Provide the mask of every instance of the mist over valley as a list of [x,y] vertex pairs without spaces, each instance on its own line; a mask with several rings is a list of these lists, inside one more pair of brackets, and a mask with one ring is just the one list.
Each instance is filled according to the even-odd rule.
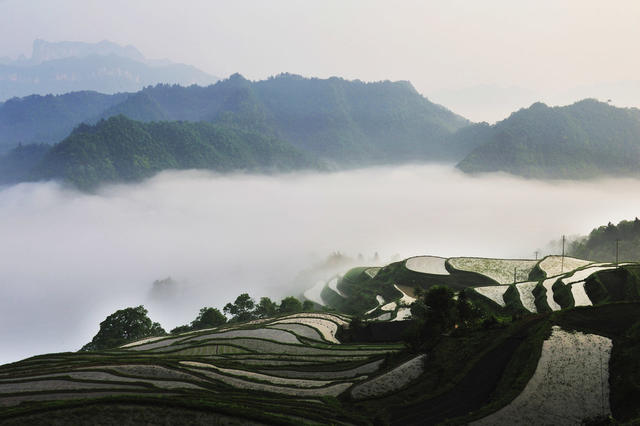
[[[636,216],[640,202],[628,196],[640,183],[633,179],[549,182],[521,179],[503,173],[471,178],[448,165],[408,165],[370,168],[330,173],[300,172],[273,175],[217,174],[201,171],[164,172],[138,184],[105,186],[90,195],[53,182],[20,184],[0,189],[0,233],[3,237],[0,253],[3,264],[3,285],[0,291],[0,310],[13,320],[0,324],[5,343],[0,362],[14,361],[36,353],[76,350],[96,332],[96,325],[109,313],[126,306],[146,305],[152,318],[168,329],[191,320],[202,306],[221,307],[244,291],[255,297],[268,296],[276,300],[290,294],[299,295],[319,279],[327,279],[356,265],[374,265],[373,256],[379,254],[378,265],[416,255],[533,258],[537,249],[540,256],[558,248],[548,248],[548,243],[564,234],[585,234],[597,224]],[[336,251],[353,260],[337,267],[308,272]],[[152,294],[152,282],[169,277],[176,281],[176,288],[165,297]]]
[[422,425],[599,425],[640,424],[640,183],[640,56],[631,53],[639,37],[640,2],[625,0],[607,4],[593,0],[389,2],[385,0],[242,2],[187,0],[178,4],[162,0],[108,1],[0,0],[0,139],[0,425],[89,424]]

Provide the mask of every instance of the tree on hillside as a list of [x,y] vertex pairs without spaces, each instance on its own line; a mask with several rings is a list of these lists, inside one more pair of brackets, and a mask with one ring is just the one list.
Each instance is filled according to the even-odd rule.
[[256,315],[254,311],[255,305],[254,301],[247,293],[243,293],[237,297],[234,303],[228,303],[224,306],[223,311],[224,313],[232,316],[230,321],[237,322],[242,322],[251,320],[256,318]]
[[305,300],[302,305],[302,310],[306,312],[309,311],[313,311],[314,309],[314,304],[313,302],[309,300]]
[[302,303],[296,298],[292,296],[288,296],[281,301],[279,309],[280,313],[294,313],[302,311]]
[[192,329],[190,325],[180,325],[182,326],[178,326],[170,330],[170,333],[173,334],[178,334],[190,331],[192,331]]
[[256,307],[255,312],[256,316],[260,318],[265,318],[272,317],[276,315],[278,311],[278,305],[274,302],[268,297],[262,297]]
[[471,326],[475,320],[480,319],[483,314],[477,308],[469,303],[463,291],[458,294],[458,300],[454,300],[454,293],[450,288],[443,286],[433,286],[424,295],[411,305],[411,313],[416,322],[406,336],[407,344],[415,350],[428,350],[437,344],[442,335],[446,334],[457,328],[463,328]]
[[209,307],[204,307],[200,309],[198,317],[193,321],[191,323],[191,329],[195,330],[215,327],[226,323],[227,319],[218,309]]
[[167,334],[158,322],[152,322],[147,315],[148,311],[141,305],[134,308],[130,307],[125,309],[119,310],[107,317],[100,325],[99,331],[93,338],[91,342],[83,346],[81,351],[91,351],[108,349],[117,347],[127,343],[147,337],[160,336]]
[[458,295],[458,299],[456,302],[456,307],[459,320],[462,326],[468,326],[472,324],[474,320],[479,319],[482,315],[482,313],[477,307],[470,303],[465,292],[461,291]]

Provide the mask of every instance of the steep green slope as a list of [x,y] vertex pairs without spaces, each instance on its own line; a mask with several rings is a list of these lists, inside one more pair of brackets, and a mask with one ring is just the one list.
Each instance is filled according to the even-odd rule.
[[81,125],[66,139],[52,148],[31,173],[35,179],[61,179],[88,190],[103,182],[124,182],[140,180],[166,169],[184,169],[197,168],[221,171],[242,170],[263,171],[297,169],[316,165],[306,155],[285,142],[256,133],[205,123],[167,122],[141,123],[122,116],[118,116],[100,122],[94,126]]
[[273,114],[275,126],[285,139],[293,141],[301,140],[305,149],[337,160],[345,156],[352,159],[364,158],[375,161],[387,159],[399,160],[416,159],[454,159],[464,155],[450,150],[445,139],[451,132],[468,125],[467,121],[421,96],[409,82],[389,82],[365,83],[358,81],[349,81],[334,77],[326,80],[318,79],[306,79],[293,75],[281,75],[275,78],[259,82],[254,85],[257,96]]
[[[538,103],[514,113],[508,118],[492,126],[490,132],[477,126],[475,130],[482,143],[458,164],[458,168],[468,173],[502,171],[527,177],[542,178],[568,178],[573,179],[588,178],[603,175],[638,175],[640,163],[640,110],[633,108],[617,108],[595,100],[587,99],[565,107],[551,107]],[[460,138],[467,135],[461,132]]]

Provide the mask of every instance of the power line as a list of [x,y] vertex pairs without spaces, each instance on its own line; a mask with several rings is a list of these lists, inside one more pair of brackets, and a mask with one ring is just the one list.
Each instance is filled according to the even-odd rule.
[[564,265],[565,247],[565,235],[563,235],[562,238],[562,248],[561,267],[561,273],[565,272],[564,271]]

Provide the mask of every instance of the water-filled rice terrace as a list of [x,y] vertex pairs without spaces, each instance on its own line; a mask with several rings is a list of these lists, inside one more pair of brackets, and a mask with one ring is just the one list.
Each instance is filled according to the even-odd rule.
[[[428,353],[407,350],[400,333],[378,341],[345,339],[353,316],[329,311],[303,312],[172,335],[144,339],[105,351],[42,355],[0,367],[0,424],[101,424],[126,423],[255,424],[437,424],[442,422],[496,424],[536,423],[536,418],[552,424],[572,424],[603,413],[626,421],[640,416],[633,404],[640,396],[636,382],[640,376],[632,367],[640,351],[640,266],[636,264],[599,264],[551,255],[539,261],[466,258],[417,257],[378,268],[358,267],[316,286],[311,293],[316,299],[336,309],[351,303],[368,324],[383,328],[411,318],[410,306],[419,291],[435,285],[447,285],[499,318],[511,318],[502,324],[442,336],[440,342]],[[510,273],[495,273],[500,265]]]
[[361,267],[352,269],[341,277],[334,277],[330,282],[317,284],[313,290],[320,295],[321,304],[342,310],[347,306],[352,308],[350,313],[364,315],[366,319],[382,321],[411,319],[409,307],[414,300],[416,290],[427,290],[434,285],[443,285],[464,293],[468,298],[488,310],[503,315],[548,312],[578,306],[590,306],[605,301],[628,300],[628,296],[609,291],[599,278],[603,274],[635,273],[640,267],[636,264],[615,264],[597,263],[565,256],[551,255],[539,260],[459,257],[449,259],[435,256],[417,256],[376,269],[375,275],[368,273],[373,268]]
[[338,314],[313,312],[296,314],[243,324],[143,340],[104,352],[67,353],[36,357],[0,368],[0,409],[16,409],[37,403],[43,404],[48,401],[86,403],[96,399],[127,400],[133,398],[159,403],[166,400],[178,405],[185,400],[199,400],[206,406],[210,405],[223,414],[269,422],[296,422],[296,415],[302,416],[310,422],[322,423],[326,420],[357,422],[357,417],[336,411],[327,401],[346,393],[357,385],[359,389],[367,389],[367,381],[380,373],[386,355],[403,349],[400,344],[370,345],[340,344],[336,336],[339,327],[347,324],[348,318]]

